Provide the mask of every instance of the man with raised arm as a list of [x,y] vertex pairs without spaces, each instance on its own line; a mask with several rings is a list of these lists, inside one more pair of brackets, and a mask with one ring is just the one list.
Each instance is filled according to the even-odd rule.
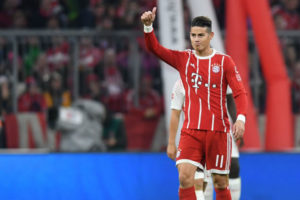
[[180,200],[196,200],[194,185],[194,175],[197,168],[204,169],[204,165],[212,174],[217,200],[230,200],[231,196],[228,187],[229,173],[231,157],[231,148],[230,123],[227,115],[226,100],[226,90],[228,85],[231,87],[235,101],[237,112],[237,119],[233,126],[233,133],[235,140],[240,138],[244,135],[246,117],[247,103],[247,95],[238,70],[231,57],[210,47],[210,42],[214,35],[211,29],[211,19],[202,16],[193,18],[190,31],[190,38],[193,50],[177,51],[168,49],[160,45],[154,33],[152,25],[156,15],[156,7],[151,11],[144,12],[141,17],[141,20],[144,25],[144,34],[147,48],[158,57],[165,62],[176,69],[179,73],[185,90],[185,118],[181,134],[179,146],[177,151],[176,164],[178,169],[180,186],[179,191],[179,196]]

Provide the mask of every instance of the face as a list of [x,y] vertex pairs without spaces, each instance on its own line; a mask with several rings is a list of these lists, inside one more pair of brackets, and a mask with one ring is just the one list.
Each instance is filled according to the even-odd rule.
[[190,37],[191,43],[193,48],[197,51],[201,51],[205,50],[210,47],[210,42],[213,37],[214,33],[212,32],[208,32],[207,27],[205,27],[193,26],[192,28],[191,26]]
[[60,79],[53,79],[51,83],[52,89],[57,90],[61,89],[62,83]]
[[292,10],[290,11],[296,10],[299,4],[299,1],[297,0],[287,0],[283,3],[285,3],[285,7],[289,10]]

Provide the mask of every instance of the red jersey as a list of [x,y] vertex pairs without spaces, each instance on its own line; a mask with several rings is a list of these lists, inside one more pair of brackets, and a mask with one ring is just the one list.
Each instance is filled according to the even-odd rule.
[[194,50],[177,51],[164,48],[164,47],[159,44],[153,31],[149,33],[145,33],[145,39],[147,48],[157,56],[171,66],[178,70],[185,90],[185,120],[182,128],[191,129],[206,130],[228,132],[230,129],[230,124],[228,118],[226,104],[226,91],[228,83],[232,90],[237,109],[237,114],[246,115],[247,105],[247,101],[246,92],[242,82],[241,77],[231,57],[215,50],[213,52],[210,56],[204,57],[198,56]]

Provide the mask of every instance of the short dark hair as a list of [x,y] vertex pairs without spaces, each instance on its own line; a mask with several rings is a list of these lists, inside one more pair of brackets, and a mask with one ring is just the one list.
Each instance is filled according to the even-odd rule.
[[208,32],[211,32],[212,28],[212,22],[210,18],[203,16],[199,16],[197,17],[196,17],[192,20],[191,27],[197,26],[202,27],[207,27]]

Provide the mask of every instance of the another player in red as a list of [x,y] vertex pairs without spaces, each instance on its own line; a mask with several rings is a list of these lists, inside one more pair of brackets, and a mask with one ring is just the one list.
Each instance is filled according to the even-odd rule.
[[209,46],[214,34],[211,30],[211,20],[206,17],[198,17],[194,18],[191,25],[190,36],[192,46],[194,50],[178,51],[167,49],[160,45],[155,36],[152,25],[156,15],[156,7],[151,11],[144,12],[141,17],[141,20],[144,25],[145,39],[147,48],[158,57],[179,71],[185,90],[185,119],[182,130],[181,137],[177,154],[176,163],[178,169],[180,186],[179,191],[179,196],[181,200],[196,200],[194,188],[194,175],[197,168],[204,169],[205,165],[212,174],[217,200],[227,200],[232,199],[228,187],[228,176],[230,167],[231,153],[231,148],[230,125],[227,114],[226,101],[226,91],[228,84],[231,87],[237,109],[237,119],[233,126],[233,134],[236,139],[242,137],[245,129],[245,125],[247,105],[247,96],[239,73],[231,57],[217,51]]

